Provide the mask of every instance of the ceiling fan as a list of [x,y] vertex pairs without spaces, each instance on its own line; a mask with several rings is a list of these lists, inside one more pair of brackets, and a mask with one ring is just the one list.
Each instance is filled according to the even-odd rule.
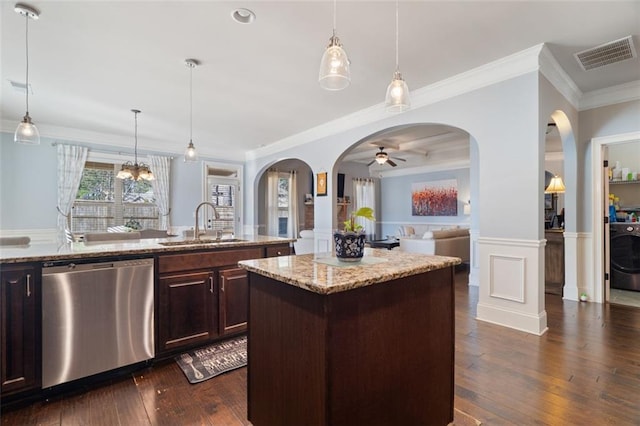
[[406,161],[405,159],[399,158],[395,158],[389,157],[389,155],[384,151],[384,147],[379,147],[380,151],[375,154],[375,159],[369,163],[368,162],[367,166],[371,166],[374,162],[376,162],[381,165],[385,164],[386,163],[392,166],[392,167],[396,167],[398,165],[392,160],[401,161]]

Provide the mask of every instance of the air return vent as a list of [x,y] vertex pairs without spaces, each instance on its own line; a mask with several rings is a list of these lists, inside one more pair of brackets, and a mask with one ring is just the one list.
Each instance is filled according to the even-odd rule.
[[594,48],[588,49],[574,54],[582,69],[586,71],[625,60],[637,57],[633,42],[632,35],[624,38],[600,45]]

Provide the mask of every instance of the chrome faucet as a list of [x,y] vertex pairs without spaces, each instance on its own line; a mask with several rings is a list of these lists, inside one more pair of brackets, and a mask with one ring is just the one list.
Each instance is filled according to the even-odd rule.
[[215,219],[218,220],[220,219],[220,216],[216,209],[215,205],[213,203],[205,201],[201,203],[196,207],[195,214],[194,240],[198,241],[200,240],[199,229],[199,211],[202,206],[207,205],[213,208]]

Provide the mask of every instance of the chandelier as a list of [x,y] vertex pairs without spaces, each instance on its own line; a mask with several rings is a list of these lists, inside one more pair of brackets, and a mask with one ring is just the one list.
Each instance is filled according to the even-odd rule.
[[116,178],[123,179],[131,179],[137,181],[141,179],[150,181],[155,179],[153,174],[150,169],[149,166],[143,163],[138,163],[137,156],[137,116],[141,111],[136,109],[132,109],[135,119],[135,134],[134,157],[134,161],[133,165],[130,161],[125,162],[118,173]]

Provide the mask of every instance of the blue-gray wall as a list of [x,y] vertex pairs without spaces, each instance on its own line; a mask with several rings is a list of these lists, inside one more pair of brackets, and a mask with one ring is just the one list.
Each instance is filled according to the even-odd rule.
[[[381,178],[381,208],[380,217],[382,224],[382,235],[396,235],[399,225],[451,224],[469,223],[469,216],[463,215],[463,206],[470,198],[470,168],[451,170]],[[458,216],[412,216],[411,203],[411,188],[413,183],[443,180],[452,179],[457,180],[458,200]]]
[[[57,156],[54,142],[74,144],[74,142],[42,137],[40,145],[30,146],[13,143],[13,134],[0,132],[0,230],[55,229],[57,216]],[[194,226],[193,212],[203,196],[203,167],[202,162],[184,164],[181,155],[162,153],[155,154],[175,157],[171,163],[171,188],[170,193],[172,226]],[[101,152],[109,152],[109,146],[81,143],[79,144]],[[116,148],[110,153],[119,154],[123,150]],[[206,161],[218,161],[213,159],[200,158]],[[141,152],[142,156],[150,152]]]
[[56,148],[51,145],[52,140],[43,137],[40,145],[21,145],[13,142],[13,134],[5,133],[0,133],[0,229],[55,229],[57,217],[56,205],[57,201],[57,171]]

